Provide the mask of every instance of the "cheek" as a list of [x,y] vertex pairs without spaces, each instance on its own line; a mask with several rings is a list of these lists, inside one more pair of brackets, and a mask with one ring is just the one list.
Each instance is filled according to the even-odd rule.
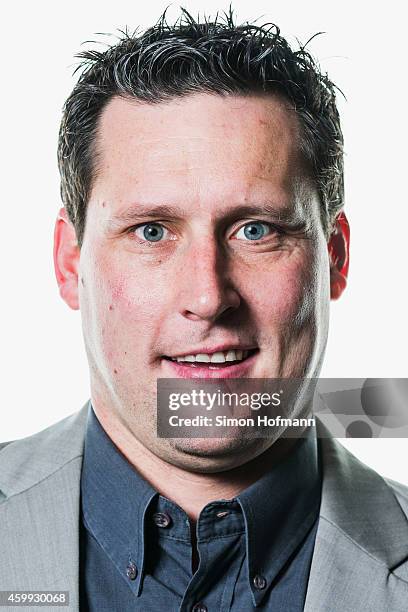
[[122,269],[120,274],[110,277],[103,288],[104,295],[105,309],[108,303],[107,311],[112,315],[115,314],[116,318],[129,323],[139,323],[149,326],[160,317],[162,307],[165,302],[168,291],[168,286],[166,292],[165,280],[156,274],[153,279],[151,274],[141,274],[139,271],[134,274],[130,274],[124,275]]
[[131,265],[131,259],[116,262],[103,257],[95,257],[93,267],[85,274],[82,300],[83,318],[86,322],[85,327],[89,329],[92,335],[89,339],[89,343],[97,344],[99,349],[109,360],[143,351],[147,343],[153,342],[159,333],[166,295],[165,278],[156,271],[153,283],[152,274]]
[[310,317],[315,309],[317,297],[319,293],[318,272],[316,265],[306,264],[304,259],[294,259],[276,267],[272,266],[270,270],[257,274],[256,280],[248,288],[249,302],[252,306],[254,315],[264,324],[285,328],[294,323],[300,324]]
[[157,284],[155,280],[153,292],[150,275],[145,272],[141,266],[136,266],[132,260],[132,256],[124,253],[122,257],[115,257],[108,253],[106,256],[100,254],[95,256],[92,267],[88,270],[91,287],[89,293],[89,297],[98,312],[99,316],[103,318],[108,315],[110,319],[114,318],[113,312],[117,318],[132,319],[144,316],[149,309],[151,315],[153,303],[157,301]]

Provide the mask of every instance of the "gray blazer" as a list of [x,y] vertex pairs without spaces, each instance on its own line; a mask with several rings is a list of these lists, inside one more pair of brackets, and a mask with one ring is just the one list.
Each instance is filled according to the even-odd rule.
[[[360,462],[333,439],[322,439],[323,486],[320,516],[305,605],[305,612],[408,612],[408,488],[384,479]],[[0,590],[62,590],[70,592],[70,608],[46,607],[47,610],[78,610],[78,578],[80,499],[80,477],[88,404],[81,411],[33,436],[4,445],[0,452]]]

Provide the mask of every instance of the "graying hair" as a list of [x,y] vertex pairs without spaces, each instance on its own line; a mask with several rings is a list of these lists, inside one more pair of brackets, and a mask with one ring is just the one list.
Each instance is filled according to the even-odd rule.
[[78,244],[82,244],[85,227],[87,202],[91,191],[96,169],[95,143],[99,119],[106,104],[113,96],[131,97],[152,104],[201,92],[223,95],[246,95],[263,92],[282,95],[287,99],[298,116],[302,132],[302,151],[316,185],[320,199],[324,229],[330,233],[334,220],[343,206],[344,194],[343,171],[343,140],[336,100],[336,87],[302,45],[294,51],[273,23],[260,26],[248,23],[236,25],[232,11],[212,21],[197,21],[183,9],[180,18],[170,26],[164,13],[156,25],[141,34],[122,32],[118,41],[103,51],[91,50],[80,53],[80,77],[64,106],[59,135],[58,158],[61,181],[61,196],[69,217],[75,228]]

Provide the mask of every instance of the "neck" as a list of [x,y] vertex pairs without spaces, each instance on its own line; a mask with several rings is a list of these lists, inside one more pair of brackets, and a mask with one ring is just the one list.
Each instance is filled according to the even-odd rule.
[[101,412],[95,409],[96,416],[107,434],[116,446],[129,462],[147,482],[162,495],[179,505],[187,514],[192,521],[196,521],[202,509],[210,502],[221,499],[231,499],[255,482],[275,465],[279,463],[290,450],[295,443],[295,439],[280,439],[255,458],[242,465],[229,470],[212,473],[193,472],[167,462],[153,453],[134,436],[125,425],[110,413]]

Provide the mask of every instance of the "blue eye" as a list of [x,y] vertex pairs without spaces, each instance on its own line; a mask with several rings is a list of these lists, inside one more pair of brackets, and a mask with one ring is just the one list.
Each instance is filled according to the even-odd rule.
[[266,235],[270,233],[270,228],[267,223],[259,222],[251,222],[242,227],[237,234],[237,238],[243,238],[238,234],[243,230],[245,237],[249,240],[253,241],[262,239]]
[[148,223],[142,225],[135,229],[135,233],[138,237],[150,242],[157,242],[161,240],[164,236],[165,232],[165,228],[157,223]]

